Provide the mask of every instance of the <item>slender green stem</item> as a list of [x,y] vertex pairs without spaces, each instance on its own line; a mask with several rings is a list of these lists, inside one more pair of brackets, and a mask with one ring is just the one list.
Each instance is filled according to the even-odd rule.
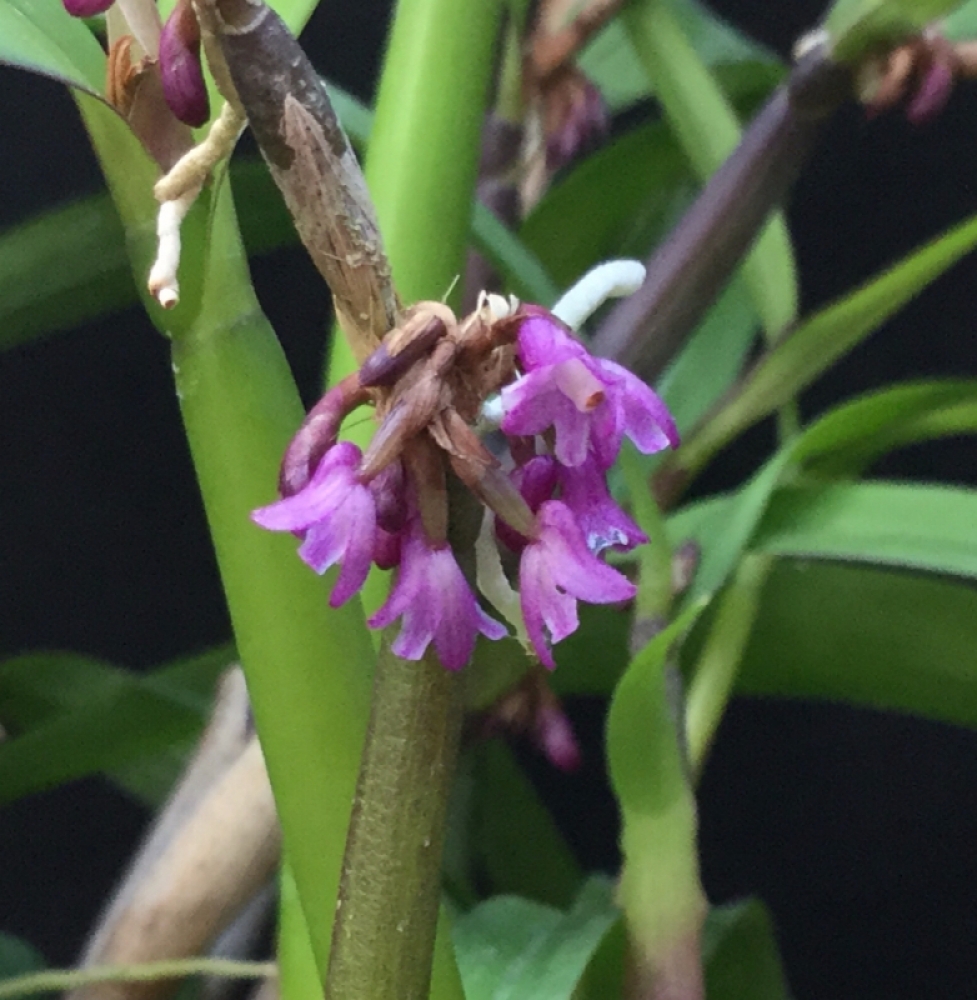
[[50,970],[13,977],[0,981],[0,1000],[45,993],[66,991],[97,984],[112,982],[144,982],[198,975],[246,979],[275,977],[278,968],[274,962],[258,962],[208,958],[189,958],[125,965],[98,966],[84,969]]
[[690,762],[694,775],[700,774],[733,688],[738,668],[758,611],[762,590],[773,562],[772,557],[758,554],[745,556],[721,600],[707,640],[696,665],[686,699],[686,734]]
[[392,654],[384,641],[375,674],[373,706],[344,863],[331,963],[325,989],[326,1000],[355,1000],[364,996],[376,1000],[423,1000],[428,994],[440,891],[441,861],[447,803],[454,771],[463,710],[460,677],[445,670],[432,650],[418,663],[407,663]]
[[[337,962],[328,979],[330,997],[423,996],[430,976],[431,997],[457,998],[463,995],[443,915],[438,925],[432,968],[430,937],[440,891],[440,841],[459,722],[453,681],[433,659],[408,665],[384,653],[384,668],[374,694],[373,717],[345,866],[343,900],[336,931]],[[499,0],[398,0],[381,82],[365,171],[398,291],[404,303],[445,296],[463,267],[500,5]],[[329,372],[333,382],[352,370],[353,360],[345,342],[334,337]],[[372,592],[364,596],[368,605],[377,599]],[[372,427],[353,432],[368,437]],[[422,776],[424,762],[435,770]]]

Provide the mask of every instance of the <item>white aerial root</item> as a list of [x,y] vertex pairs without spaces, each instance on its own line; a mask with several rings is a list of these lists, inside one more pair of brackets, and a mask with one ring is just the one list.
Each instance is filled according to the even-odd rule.
[[646,270],[643,264],[636,260],[623,259],[605,262],[596,266],[582,276],[559,300],[552,308],[552,312],[572,329],[578,330],[607,299],[633,294],[644,282]]
[[165,201],[160,205],[157,223],[157,256],[148,276],[148,289],[165,310],[177,306],[179,299],[178,273],[181,251],[180,225],[202,189],[199,184],[176,199]]
[[149,274],[148,289],[164,309],[174,308],[179,302],[178,274],[181,250],[180,227],[214,167],[229,156],[246,122],[244,114],[225,101],[220,113],[202,142],[188,151],[154,187],[154,195],[160,203],[157,225],[158,244],[156,257]]

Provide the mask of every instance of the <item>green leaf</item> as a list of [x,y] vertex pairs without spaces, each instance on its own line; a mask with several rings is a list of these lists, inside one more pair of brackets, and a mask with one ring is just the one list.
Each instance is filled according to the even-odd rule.
[[953,487],[875,482],[862,484],[834,484],[784,488],[775,493],[753,543],[754,547],[773,554],[849,560],[923,570],[971,578],[977,577],[977,491]]
[[977,245],[977,217],[972,217],[912,254],[859,289],[808,318],[761,359],[728,404],[686,441],[676,460],[686,469],[698,470],[725,444],[785,403],[876,329],[906,303]]
[[613,902],[613,888],[609,880],[595,876],[584,884],[573,906],[566,912],[514,896],[495,897],[480,905],[455,922],[453,935],[467,1000],[570,1000],[601,942],[620,916]]
[[131,304],[137,297],[126,254],[122,227],[108,196],[95,196],[46,213],[0,234],[0,349],[7,349],[45,334],[56,332]]
[[702,558],[690,591],[690,598],[713,592],[721,586],[753,536],[773,492],[789,469],[796,465],[818,469],[821,462],[836,467],[848,460],[859,464],[891,447],[944,433],[956,433],[977,426],[977,382],[948,380],[906,385],[875,393],[830,411],[785,448],[780,450],[735,494],[690,505],[669,518],[669,535],[675,545],[692,538],[702,547]]
[[524,222],[519,235],[535,251],[559,285],[566,286],[599,261],[615,256],[646,256],[694,194],[696,184],[684,156],[665,125],[658,123],[639,127],[588,158],[550,189]]
[[617,685],[608,713],[606,731],[606,743],[610,780],[622,809],[640,814],[649,814],[662,811],[672,799],[684,792],[687,783],[669,707],[661,698],[658,676],[662,673],[673,646],[690,628],[705,607],[705,600],[693,604],[648,643],[634,659]]
[[977,37],[977,0],[969,0],[960,6],[949,16],[943,20],[942,25],[943,32],[950,41],[960,41],[971,40]]
[[893,710],[972,727],[977,726],[977,591],[972,585],[933,576],[850,564],[784,559],[776,561],[740,668],[737,691],[741,694],[841,701],[882,710]]
[[471,824],[476,856],[495,894],[516,895],[554,906],[568,906],[580,882],[581,875],[579,867],[547,809],[506,745],[498,740],[487,743],[479,749],[475,765],[474,810]]
[[835,59],[856,62],[871,50],[891,45],[917,33],[931,22],[949,12],[959,5],[959,0],[836,0],[823,23],[831,38]]
[[[782,71],[776,55],[745,36],[702,5],[691,0],[672,0],[669,5],[679,25],[705,63],[720,73],[732,67],[742,67],[757,75],[765,75],[771,87]],[[652,96],[651,86],[620,19],[614,18],[587,46],[579,61],[581,68],[599,86],[602,95],[613,112]]]
[[[174,668],[142,677],[97,660],[70,653],[39,653],[17,657],[0,664],[0,718],[14,737],[0,744],[0,804],[84,776],[126,768],[137,762],[157,761],[175,746],[185,749],[202,728],[210,701],[202,689],[212,687],[217,675],[227,664],[226,656],[200,657]],[[161,791],[158,773],[152,786],[153,798]],[[173,759],[172,779],[181,760]]]
[[707,997],[711,1000],[789,1000],[789,992],[775,938],[773,925],[766,907],[757,898],[711,908],[706,919],[703,938],[703,955]]
[[60,0],[0,0],[0,62],[45,75],[96,95],[103,93],[105,79],[105,56],[99,44],[83,21],[69,15]]
[[47,964],[43,957],[38,951],[25,941],[15,936],[0,932],[0,980],[44,969]]
[[672,364],[663,373],[655,388],[668,406],[681,433],[687,433],[711,408],[740,374],[755,340],[758,323],[756,312],[741,279],[735,279],[718,300]]

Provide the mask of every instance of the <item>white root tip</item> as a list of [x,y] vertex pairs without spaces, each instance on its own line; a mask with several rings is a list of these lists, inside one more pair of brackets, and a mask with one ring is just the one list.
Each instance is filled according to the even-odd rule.
[[643,264],[636,260],[625,259],[605,262],[591,269],[568,290],[553,307],[552,312],[572,329],[578,330],[607,299],[631,295],[643,284],[646,272]]
[[159,208],[157,224],[157,256],[151,268],[147,283],[150,292],[164,309],[171,309],[179,303],[179,289],[178,274],[181,252],[180,228],[183,220],[202,189],[199,185],[175,200],[162,202]]

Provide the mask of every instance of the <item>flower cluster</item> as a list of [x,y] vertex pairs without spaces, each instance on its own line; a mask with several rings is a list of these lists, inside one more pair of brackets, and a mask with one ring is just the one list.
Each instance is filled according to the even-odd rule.
[[[478,633],[497,640],[507,629],[483,611],[448,542],[447,465],[489,512],[478,548],[489,538],[498,575],[507,564],[518,587],[517,629],[547,667],[554,667],[551,647],[578,628],[577,601],[601,604],[632,599],[635,585],[599,558],[605,549],[629,550],[647,538],[611,497],[605,478],[626,436],[645,454],[678,444],[676,428],[664,404],[647,385],[619,365],[594,357],[554,313],[485,296],[475,313],[459,323],[441,303],[417,304],[358,372],[335,387],[313,408],[285,455],[280,480],[281,500],[254,512],[253,519],[265,528],[299,534],[299,555],[317,572],[341,566],[330,602],[339,606],[361,589],[371,564],[398,569],[389,598],[368,623],[375,629],[402,620],[394,652],[417,660],[432,642],[444,666],[457,670],[470,659]],[[375,404],[381,425],[366,453],[337,437],[342,418],[362,404]],[[490,451],[474,429],[493,413],[508,447],[503,461]],[[479,588],[512,619],[513,612],[483,580],[479,565]]]

